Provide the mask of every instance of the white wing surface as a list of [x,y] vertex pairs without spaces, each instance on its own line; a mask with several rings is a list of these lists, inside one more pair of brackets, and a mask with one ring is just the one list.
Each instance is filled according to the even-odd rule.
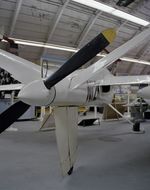
[[5,51],[0,49],[0,67],[9,72],[12,76],[13,77],[17,80],[24,84],[27,84],[33,81],[41,78],[41,68],[40,66],[33,63],[24,59],[14,55]]
[[149,84],[150,82],[150,76],[148,75],[132,76],[115,76],[107,75],[101,80],[96,81],[94,85],[98,86],[97,85],[103,86],[108,85],[125,85],[130,84],[128,85],[135,84]]

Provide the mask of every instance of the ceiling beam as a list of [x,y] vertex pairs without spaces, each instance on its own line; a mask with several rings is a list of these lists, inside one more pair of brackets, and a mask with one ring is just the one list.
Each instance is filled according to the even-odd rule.
[[50,28],[50,29],[48,36],[47,41],[48,43],[51,39],[55,31],[58,24],[65,9],[69,3],[70,0],[66,0],[62,7],[60,8],[55,17],[53,21],[53,24]]
[[[145,65],[144,67],[143,65],[143,68],[140,73],[140,75],[144,75],[145,74],[149,75],[150,73],[150,66],[149,65]],[[148,59],[148,61],[149,61],[149,60]]]
[[140,73],[141,74],[145,74],[145,72],[148,68],[148,70],[149,71],[148,67],[149,69],[149,67],[150,66],[146,65],[144,66],[143,67],[143,68]]
[[[150,45],[150,39],[146,44],[142,45],[141,49],[140,49],[136,55],[136,58],[140,59],[141,57],[142,59],[142,55],[143,57],[145,53]],[[142,0],[144,1],[139,1],[139,3],[137,7],[135,8],[139,10],[142,9],[143,5],[149,1],[145,0]],[[144,72],[150,67],[146,65],[145,65],[141,71],[140,74],[146,73]]]
[[[50,28],[47,39],[46,43],[50,42],[50,40],[51,40],[54,33],[59,22],[61,18],[63,13],[70,1],[71,0],[66,0],[62,7],[60,8],[55,17],[52,24],[50,24]],[[41,57],[42,55],[43,57],[43,53],[44,55],[46,51],[45,47],[42,51]]]
[[149,47],[150,45],[150,39],[146,44],[142,45],[142,46],[136,55],[136,58],[140,59],[141,58],[142,58]]
[[[128,74],[132,73],[130,71],[132,70],[135,64],[136,63],[130,63],[128,67],[127,68],[126,73]],[[139,30],[137,30],[134,34],[129,40],[133,38],[135,36],[139,34],[140,31],[141,33],[140,27]]]
[[[135,59],[142,59],[142,58],[150,45],[150,41],[148,42],[144,45],[142,45],[142,49],[141,47],[138,53],[137,53],[135,57],[137,58]],[[135,64],[130,64],[128,68],[127,73],[132,70]],[[146,68],[150,67],[146,65],[143,67],[143,70],[142,68],[140,74],[143,74],[145,72]]]
[[148,0],[143,0],[141,1],[140,1],[134,5],[132,6],[132,10],[130,11],[134,10],[138,10],[142,8],[143,8],[144,5],[148,3]]
[[[141,9],[142,5],[145,4],[146,0],[142,0],[144,1],[139,1],[138,3],[134,5],[130,11],[127,12],[130,14],[132,14],[136,12],[140,9]],[[118,28],[118,33],[123,26],[124,28],[124,25],[128,23],[128,20],[124,20],[126,21],[121,22],[123,21],[120,21],[120,26]]]
[[[140,48],[142,49],[138,52],[137,57],[137,58],[141,59],[139,58],[142,58],[149,47],[150,45],[150,41],[148,41],[144,47],[142,48],[144,49]],[[141,70],[140,74],[146,73],[144,72],[148,70],[149,72],[149,66],[145,65],[147,66],[143,66],[145,67]]]
[[[101,11],[99,12],[95,15],[93,15],[84,29],[76,43],[78,46],[76,47],[79,47],[84,40],[90,30],[98,18],[103,12]],[[118,30],[118,33],[120,29],[126,24],[127,24],[128,20],[127,20],[123,22],[120,20],[120,22],[118,22],[118,26],[119,24],[117,32]],[[137,6],[136,4],[136,7],[133,8],[138,9],[143,3],[140,2],[140,4],[139,2]],[[108,0],[107,3],[110,3],[110,1]],[[106,1],[105,2],[106,4]]]
[[16,6],[12,21],[11,23],[12,23],[10,27],[10,29],[9,36],[13,36],[11,35],[13,34],[17,19],[20,12],[23,1],[24,0],[18,0],[16,4]]
[[[102,11],[96,11],[96,13],[91,16],[88,22],[81,33],[79,37],[75,43],[74,45],[75,45],[77,49],[79,48],[80,50],[80,47],[83,41],[84,41],[88,34],[91,29],[100,15],[102,14]],[[97,58],[93,59],[88,64],[91,65],[92,63],[92,62]],[[82,68],[88,67],[87,66],[87,64],[83,66]],[[71,54],[72,56],[72,53]]]
[[1,8],[2,1],[3,0],[0,0],[0,6]]
[[78,48],[80,46],[86,37],[88,33],[91,29],[100,15],[102,14],[102,11],[99,11],[96,15],[92,15],[92,16],[89,20],[89,21],[85,27],[81,34],[77,40],[76,44]]

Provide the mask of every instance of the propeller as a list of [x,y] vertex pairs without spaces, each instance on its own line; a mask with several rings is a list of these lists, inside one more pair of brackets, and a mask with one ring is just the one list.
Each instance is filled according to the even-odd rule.
[[[53,74],[44,81],[44,85],[45,85],[47,89],[49,89],[77,69],[83,65],[87,62],[94,57],[107,46],[113,41],[116,35],[116,30],[114,29],[107,29],[98,35],[86,45],[76,53]],[[1,133],[6,129],[13,123],[24,113],[25,113],[30,106],[30,105],[27,104],[21,101],[18,102],[14,104],[0,115],[0,122],[1,124],[0,129],[0,133]]]
[[14,104],[11,106],[0,115],[0,133],[1,133],[5,130],[13,123],[24,113],[27,111],[30,106],[30,105],[23,103],[25,102],[19,101],[18,102]]

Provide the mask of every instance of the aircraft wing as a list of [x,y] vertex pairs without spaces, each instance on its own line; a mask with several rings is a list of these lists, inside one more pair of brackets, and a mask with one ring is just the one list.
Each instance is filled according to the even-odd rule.
[[14,55],[5,51],[0,49],[0,68],[2,68],[7,71],[11,74],[12,74],[12,77],[24,84],[27,84],[33,81],[41,78],[41,68],[40,66],[33,63],[24,59]]
[[10,91],[19,90],[25,85],[21,84],[9,84],[7,85],[0,85],[0,91]]
[[150,28],[148,28],[140,33],[130,40],[113,51],[106,56],[84,70],[78,75],[72,79],[71,85],[70,87],[71,89],[75,89],[82,85],[84,83],[90,80],[94,77],[96,76],[100,76],[101,74],[102,69],[106,68],[108,66],[114,62],[129,51],[134,48],[150,36]]
[[114,85],[124,85],[139,84],[145,84],[150,83],[150,76],[148,75],[132,76],[116,76],[106,75],[104,78],[104,79],[96,81],[94,84],[95,86],[99,85],[101,86],[112,85],[116,86]]

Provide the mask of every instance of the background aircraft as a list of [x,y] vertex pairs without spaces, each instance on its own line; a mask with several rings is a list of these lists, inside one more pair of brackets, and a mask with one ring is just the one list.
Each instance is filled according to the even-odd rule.
[[146,86],[148,87],[145,87],[139,90],[138,92],[138,96],[143,98],[149,105],[150,103],[150,86]]
[[[106,84],[105,77],[109,75],[107,70],[105,68],[136,46],[146,38],[150,36],[150,28],[148,28],[109,54],[86,69],[78,71],[74,71],[77,69],[93,57],[101,50],[105,48],[115,37],[115,30],[106,30],[106,33],[98,35],[97,37],[75,54],[59,69],[44,80],[40,78],[40,71],[39,66],[2,50],[0,52],[0,66],[12,74],[14,78],[23,83],[24,87],[20,91],[18,97],[20,100],[0,115],[0,123],[3,123],[0,127],[0,132],[2,132],[21,116],[31,105],[37,105],[39,106],[50,105],[54,106],[54,113],[56,128],[56,136],[60,157],[62,171],[63,175],[72,173],[76,157],[77,143],[77,120],[78,115],[77,108],[80,105],[98,105],[101,103],[110,103],[112,99],[111,85],[115,85],[114,80],[109,76]],[[135,78],[128,77],[128,82],[134,82]],[[149,77],[143,79],[146,81],[146,79],[149,81]]]

